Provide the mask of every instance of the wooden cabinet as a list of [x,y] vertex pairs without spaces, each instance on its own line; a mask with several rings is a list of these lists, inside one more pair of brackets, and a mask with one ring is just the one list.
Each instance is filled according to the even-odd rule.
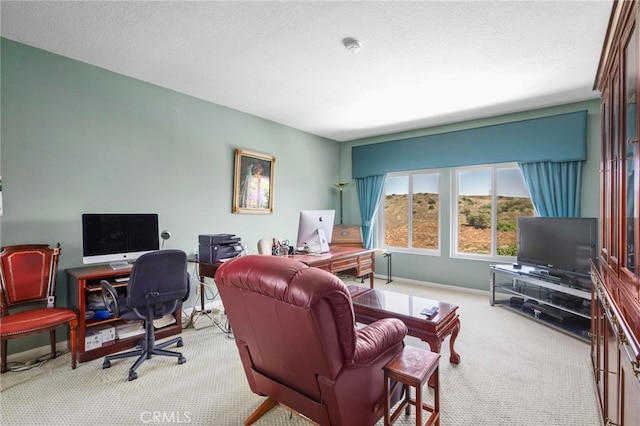
[[608,425],[640,425],[640,268],[636,264],[636,253],[640,245],[640,150],[638,138],[640,122],[637,100],[640,89],[640,0],[625,0],[614,2],[596,79],[596,87],[601,93],[601,215],[600,254],[591,271],[593,283],[591,327],[591,351],[594,374],[604,423]]
[[[101,320],[87,319],[86,315],[88,308],[88,298],[92,295],[101,295],[101,289],[100,280],[109,280],[119,292],[126,292],[127,283],[115,281],[118,279],[128,277],[130,270],[114,270],[108,266],[96,266],[71,269],[67,269],[70,301],[70,306],[78,312],[78,326],[77,330],[78,342],[78,361],[83,362],[102,357],[112,353],[119,352],[136,346],[137,342],[144,337],[144,334],[126,339],[117,339],[108,342],[99,347],[88,349],[84,341],[90,331],[109,325],[115,326],[123,322],[117,318],[112,318]],[[182,316],[180,310],[174,313],[175,323],[156,330],[154,336],[158,339],[181,333],[182,329]]]

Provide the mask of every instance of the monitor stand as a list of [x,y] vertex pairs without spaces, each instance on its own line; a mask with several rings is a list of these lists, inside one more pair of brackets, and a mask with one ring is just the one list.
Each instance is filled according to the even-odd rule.
[[124,262],[113,262],[109,263],[109,267],[114,270],[121,270],[128,269],[132,266],[126,261],[122,261]]
[[324,230],[319,228],[318,227],[317,232],[320,243],[320,252],[323,253],[329,252],[330,250],[326,234]]
[[317,242],[308,245],[308,252],[311,254],[318,254],[330,252],[330,248],[328,242],[324,229],[318,228],[316,231],[317,238]]

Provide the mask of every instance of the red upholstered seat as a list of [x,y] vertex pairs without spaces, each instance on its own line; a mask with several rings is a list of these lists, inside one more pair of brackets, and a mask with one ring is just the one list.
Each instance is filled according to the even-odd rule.
[[55,339],[55,329],[62,326],[69,326],[72,368],[76,368],[77,336],[76,338],[77,315],[73,310],[60,307],[48,306],[48,299],[55,301],[55,288],[58,260],[60,253],[60,247],[51,248],[43,244],[5,246],[0,253],[0,282],[1,288],[0,335],[2,349],[1,362],[1,373],[7,372],[7,358],[8,340],[44,332],[50,332],[50,343],[51,357],[56,358]]
[[52,307],[54,308],[41,308],[25,311],[15,313],[9,316],[2,317],[0,321],[0,334],[6,336],[25,333],[37,333],[46,331],[52,326],[56,327],[60,325],[77,319],[77,315],[69,309]]
[[324,425],[373,425],[383,415],[384,397],[383,367],[404,347],[403,340],[407,333],[407,327],[398,319],[384,319],[361,328],[356,327],[350,293],[342,281],[326,271],[309,267],[292,259],[275,256],[252,255],[236,258],[226,262],[218,269],[215,278],[236,342],[249,385],[254,393],[268,398],[244,423],[249,425],[276,405],[281,404],[302,414],[316,423]]

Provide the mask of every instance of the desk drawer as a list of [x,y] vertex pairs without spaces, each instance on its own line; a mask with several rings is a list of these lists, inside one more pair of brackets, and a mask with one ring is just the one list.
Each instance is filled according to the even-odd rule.
[[331,271],[336,272],[344,271],[350,269],[354,269],[358,267],[358,259],[355,257],[346,259],[341,259],[334,261],[332,261],[331,266]]
[[358,272],[358,276],[364,275],[366,274],[373,273],[373,257],[369,255],[365,255],[367,256],[359,256],[358,259],[358,266],[357,268]]
[[332,272],[331,267],[331,262],[328,260],[324,261],[318,262],[317,263],[313,263],[313,265],[311,266],[330,272]]

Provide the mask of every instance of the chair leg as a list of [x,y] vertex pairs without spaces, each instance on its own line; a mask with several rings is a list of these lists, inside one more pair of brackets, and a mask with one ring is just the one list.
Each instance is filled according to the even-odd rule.
[[77,365],[77,329],[76,331],[77,325],[77,321],[73,320],[70,324],[70,348],[72,359],[72,369],[75,369]]
[[183,345],[182,337],[178,337],[168,341],[159,343],[155,345],[154,349],[163,349],[174,344],[178,347],[182,347]]
[[145,350],[143,350],[143,352],[135,362],[132,367],[130,367],[129,371],[128,380],[131,381],[137,379],[137,375],[136,370],[145,360],[149,358],[150,354]]
[[[146,352],[145,350],[141,348],[142,349],[138,349],[127,352],[119,353],[111,355],[106,356],[104,360],[103,367],[104,368],[109,368],[110,366],[110,361],[118,359],[122,359],[136,356],[140,356],[144,352],[146,357]],[[109,364],[106,367],[105,364]]]
[[278,405],[278,402],[270,397],[267,397],[267,399],[247,418],[244,423],[245,426],[251,425],[272,409]]
[[52,359],[56,358],[57,354],[56,353],[56,344],[55,329],[54,329],[50,331],[50,343],[51,359]]
[[5,373],[7,370],[7,351],[8,347],[7,343],[7,339],[2,338],[1,341],[1,360],[0,373]]

